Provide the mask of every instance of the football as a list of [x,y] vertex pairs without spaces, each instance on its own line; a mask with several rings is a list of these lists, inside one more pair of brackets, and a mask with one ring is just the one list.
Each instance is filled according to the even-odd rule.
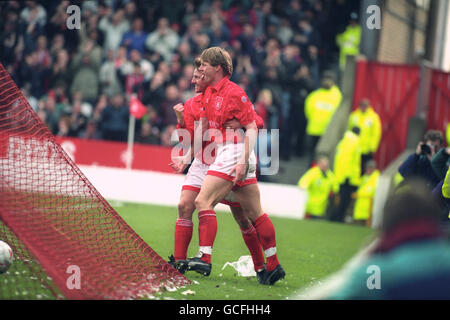
[[8,244],[2,241],[0,241],[0,274],[4,273],[8,270],[12,263],[14,259],[12,250]]

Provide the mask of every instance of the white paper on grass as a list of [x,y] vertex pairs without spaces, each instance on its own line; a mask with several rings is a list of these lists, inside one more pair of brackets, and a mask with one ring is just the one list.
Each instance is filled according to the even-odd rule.
[[237,271],[239,276],[245,277],[249,277],[256,276],[256,274],[251,256],[246,255],[248,256],[242,256],[237,260],[239,261],[231,262],[226,262],[223,267],[222,270],[224,270],[227,266],[231,266],[232,267]]

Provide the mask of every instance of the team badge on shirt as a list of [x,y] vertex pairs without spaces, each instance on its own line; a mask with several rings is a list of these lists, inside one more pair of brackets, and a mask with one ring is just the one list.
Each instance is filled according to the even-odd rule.
[[218,110],[221,108],[223,100],[223,97],[217,96],[215,99],[214,105],[217,111]]

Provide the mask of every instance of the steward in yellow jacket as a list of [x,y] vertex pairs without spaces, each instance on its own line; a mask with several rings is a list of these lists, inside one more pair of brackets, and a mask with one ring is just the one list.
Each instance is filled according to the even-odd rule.
[[329,162],[327,157],[322,156],[317,159],[317,166],[309,169],[301,178],[298,183],[298,186],[306,191],[308,196],[305,213],[307,218],[314,217],[324,217],[328,204],[330,193],[337,193],[339,189],[339,186],[336,181],[334,174],[329,168]]
[[334,164],[334,172],[338,183],[343,184],[348,179],[349,184],[354,186],[358,186],[360,184],[361,170],[360,164],[361,158],[359,133],[356,133],[357,129],[354,128],[350,131],[346,131],[343,138],[339,143],[336,149],[335,159]]
[[375,161],[368,161],[365,174],[361,177],[361,183],[358,189],[355,194],[356,199],[354,209],[353,219],[359,221],[370,221],[371,217],[372,209],[373,205],[373,201],[377,187],[380,174],[379,170],[376,169],[376,165]]
[[344,32],[337,35],[336,42],[340,49],[340,54],[339,65],[341,70],[345,70],[346,60],[347,56],[351,55],[352,56],[357,56],[360,51],[359,47],[361,42],[362,29],[358,22],[357,16],[353,16],[349,24]]
[[359,104],[359,108],[352,112],[349,119],[348,128],[349,130],[354,127],[359,127],[361,131],[360,134],[360,140],[361,154],[365,155],[369,154],[373,154],[377,151],[381,138],[382,131],[381,122],[380,118],[370,105],[369,100],[363,99]]
[[337,147],[334,162],[334,171],[337,182],[340,184],[339,197],[339,203],[333,212],[331,216],[332,221],[344,222],[346,211],[351,201],[351,196],[353,192],[355,192],[360,183],[361,173],[361,157],[359,137],[360,130],[357,126],[350,131],[346,131],[343,138],[339,143]]
[[307,121],[306,133],[311,136],[322,136],[325,132],[334,114],[340,105],[342,98],[342,94],[338,87],[335,85],[333,80],[329,79],[322,79],[322,87],[310,93],[305,100],[305,114]]

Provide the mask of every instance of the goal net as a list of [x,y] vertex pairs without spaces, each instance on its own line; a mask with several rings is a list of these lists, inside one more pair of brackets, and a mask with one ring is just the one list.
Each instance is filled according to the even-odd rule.
[[147,244],[140,238],[97,191],[56,141],[51,133],[30,106],[1,63],[0,65],[0,240],[7,242],[13,249],[16,259],[7,273],[0,275],[0,299],[50,299],[54,298],[81,299],[132,299],[150,296],[163,289],[178,287],[190,282],[168,264]]

